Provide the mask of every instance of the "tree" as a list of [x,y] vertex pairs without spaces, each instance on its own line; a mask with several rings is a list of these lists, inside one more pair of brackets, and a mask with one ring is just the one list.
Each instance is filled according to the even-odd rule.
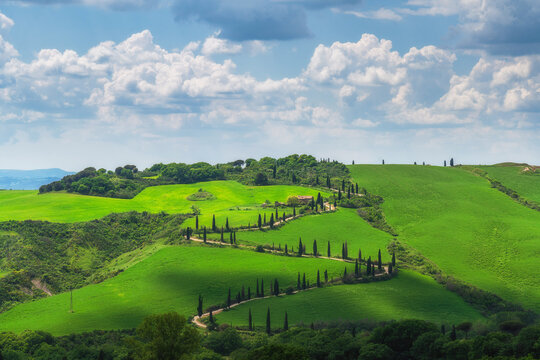
[[223,226],[221,227],[220,240],[222,242],[224,242],[224,231]]
[[321,287],[320,274],[319,269],[317,272],[317,287]]
[[270,217],[270,228],[273,229],[274,227],[274,214],[272,213]]
[[268,179],[265,173],[260,172],[256,174],[254,181],[255,185],[259,185],[260,186],[264,185],[268,185]]
[[139,344],[138,354],[142,358],[170,360],[174,360],[184,358],[195,352],[199,347],[200,337],[197,330],[193,327],[189,326],[185,318],[174,312],[158,315],[151,315],[145,318],[137,330],[137,334],[144,342]]
[[351,197],[351,187],[350,186],[348,187],[347,198],[350,199]]
[[266,328],[266,333],[270,335],[271,333],[271,324],[270,315],[270,311],[269,306],[267,311]]
[[368,257],[367,264],[366,275],[370,275],[371,273],[371,267],[372,269],[371,262],[371,257]]
[[287,331],[289,329],[288,324],[288,316],[287,312],[285,312],[284,327],[283,326],[284,331]]
[[328,274],[327,270],[325,270],[324,275],[325,279],[325,283],[328,283]]
[[265,225],[267,225],[266,214],[266,213],[262,215],[264,215],[263,220],[263,225],[267,226]]
[[388,269],[388,273],[391,274],[392,274],[393,270],[393,268],[392,264],[389,264]]
[[346,180],[342,179],[341,191],[343,191],[344,193],[345,189],[345,181]]
[[252,299],[251,298],[251,291],[250,286],[248,286],[247,297],[248,300]]
[[296,209],[294,205],[293,207],[293,217],[297,216],[296,215]]
[[450,160],[450,166],[453,167],[454,165],[454,160],[452,157]]
[[210,310],[209,315],[209,321],[212,325],[214,322],[213,314],[212,310]]
[[330,259],[331,255],[331,246],[329,241],[328,240],[327,251],[327,255]]
[[203,240],[205,244],[207,241],[207,232],[206,225],[203,230]]
[[450,339],[453,341],[457,340],[455,339],[457,338],[455,325],[453,325],[452,328],[452,330],[450,334]]
[[252,318],[251,308],[249,309],[248,320],[248,327],[249,331],[253,331],[253,327]]
[[227,308],[230,308],[231,306],[231,288],[228,289],[227,304]]
[[358,261],[356,258],[355,265],[355,277],[359,277],[359,270],[358,265]]
[[396,261],[395,252],[393,252],[392,259],[392,266],[395,267],[396,265]]
[[297,290],[301,290],[301,285],[300,274],[298,271],[297,286]]
[[444,167],[448,166],[447,165],[447,163],[445,159],[444,161]]
[[285,244],[284,251],[284,252],[287,256],[288,252],[288,248],[287,244]]
[[215,215],[213,215],[212,226],[212,230],[215,231],[216,231],[217,227],[216,226],[216,222]]
[[280,292],[279,284],[277,279],[276,277],[274,284],[274,294],[275,296],[279,296]]
[[203,313],[203,299],[202,295],[199,295],[198,302],[197,310],[199,318],[200,317],[201,317]]
[[261,228],[262,226],[262,219],[260,213],[258,216],[258,228]]
[[382,264],[381,255],[381,251],[379,248],[378,255],[378,270],[382,270]]
[[341,189],[338,189],[338,200],[341,200],[342,196],[341,191]]
[[261,297],[262,297],[266,296],[264,294],[264,279],[261,279]]
[[198,215],[196,215],[195,222],[195,227],[197,231],[199,228],[199,220]]
[[347,277],[347,267],[345,266],[343,275],[343,279],[346,279]]
[[317,242],[315,238],[313,245],[313,254],[316,258],[318,255],[317,246]]
[[359,192],[359,188],[358,183],[356,183],[355,192],[357,195]]
[[298,252],[298,256],[302,256],[303,254],[303,245],[300,237],[299,239]]
[[331,183],[330,178],[328,175],[326,181],[326,186],[327,188],[331,188]]
[[227,216],[226,220],[226,224],[225,227],[228,232],[230,230],[229,225],[229,221]]
[[359,249],[358,260],[360,263],[362,260],[362,254],[361,249]]
[[305,273],[303,273],[302,288],[304,291],[307,287],[306,282],[306,277]]
[[382,163],[383,166],[385,164],[385,160],[383,158]]
[[464,322],[460,324],[456,327],[457,330],[462,331],[465,333],[465,338],[467,339],[469,331],[472,329],[472,323],[470,322]]
[[230,234],[230,238],[229,241],[230,239],[230,244],[233,245],[233,232],[228,233]]
[[260,297],[259,282],[258,278],[257,277],[256,286],[256,296],[259,297]]

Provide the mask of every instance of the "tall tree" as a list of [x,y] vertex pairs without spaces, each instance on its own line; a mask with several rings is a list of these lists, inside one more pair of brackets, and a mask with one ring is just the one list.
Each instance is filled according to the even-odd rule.
[[264,279],[261,279],[261,297],[262,297],[266,296],[264,294]]
[[328,283],[328,274],[327,270],[324,271],[325,283]]
[[210,310],[209,315],[209,321],[211,325],[212,323],[213,325],[214,321],[212,310]]
[[351,197],[351,187],[350,186],[348,187],[347,198],[350,199]]
[[454,165],[454,160],[452,157],[450,160],[450,166],[453,167]]
[[256,296],[259,297],[260,297],[259,281],[257,277],[256,288]]
[[206,225],[203,230],[203,240],[205,244],[207,241],[207,232]]
[[287,256],[288,253],[288,248],[287,244],[285,244],[284,251]]
[[342,196],[341,189],[338,189],[338,200],[341,200]]
[[199,294],[197,310],[198,316],[201,317],[203,313],[203,299],[202,295]]
[[220,240],[222,242],[224,242],[224,231],[223,226],[221,227]]
[[378,255],[378,270],[382,270],[382,264],[381,251],[379,248]]
[[215,231],[216,231],[217,227],[216,226],[216,222],[215,215],[213,215],[212,226],[212,230]]
[[247,299],[250,300],[251,298],[251,291],[250,286],[248,286],[247,295]]
[[284,325],[283,329],[285,330],[283,331],[287,331],[289,329],[288,322],[288,316],[287,312],[285,312]]
[[355,277],[359,277],[359,270],[358,265],[358,261],[356,258],[355,265]]
[[371,274],[371,256],[369,256],[367,262],[366,270],[366,274],[369,275]]
[[383,166],[385,164],[385,160],[383,158],[382,163]]
[[262,219],[260,213],[258,216],[258,227],[261,228],[262,226]]
[[299,239],[298,252],[298,256],[302,256],[303,254],[303,245],[301,240],[301,236]]
[[253,327],[252,318],[251,308],[249,309],[248,318],[248,327],[249,331],[253,331]]
[[230,239],[228,240],[230,240],[230,244],[233,245],[233,232],[229,232],[230,236],[229,235]]
[[342,259],[345,259],[346,258],[345,253],[345,245],[346,244],[342,243]]
[[192,228],[188,227],[186,229],[186,239],[189,240],[190,240],[191,234],[191,229]]
[[328,175],[326,180],[327,188],[331,188],[331,183],[330,178]]
[[328,240],[327,249],[327,255],[330,259],[331,255],[331,246],[329,241]]
[[270,335],[271,333],[271,324],[270,315],[270,311],[269,306],[267,311],[266,328],[266,333]]
[[392,274],[393,270],[393,268],[392,264],[389,264],[388,267],[388,273],[391,274]]
[[279,296],[280,292],[279,284],[277,279],[276,277],[274,284],[274,294],[275,296]]
[[298,271],[297,286],[297,290],[301,290],[301,285],[300,274]]
[[359,249],[358,260],[360,263],[362,260],[362,254],[361,249]]
[[358,183],[356,183],[355,192],[357,195],[359,192],[359,188]]
[[228,289],[227,304],[227,308],[230,308],[231,304],[231,288]]
[[302,288],[304,290],[305,290],[307,286],[306,283],[306,278],[305,273],[303,273]]
[[344,193],[345,189],[345,181],[346,180],[342,179],[342,182],[341,191],[343,191]]
[[318,255],[317,242],[315,238],[313,245],[313,254],[316,258]]
[[296,217],[296,209],[294,205],[293,208],[293,217]]
[[198,215],[196,215],[195,222],[195,227],[197,231],[199,228],[199,219]]
[[393,252],[392,259],[392,266],[395,267],[396,265],[396,261],[395,252]]
[[226,224],[225,227],[228,232],[230,230],[229,225],[229,221],[227,216],[226,220]]
[[274,214],[272,213],[270,217],[270,228],[273,229],[274,227]]
[[317,287],[321,287],[320,274],[319,269],[317,272]]
[[263,220],[264,227],[265,226],[267,225],[266,214],[265,212]]
[[448,166],[447,165],[447,163],[445,159],[444,161],[444,167]]

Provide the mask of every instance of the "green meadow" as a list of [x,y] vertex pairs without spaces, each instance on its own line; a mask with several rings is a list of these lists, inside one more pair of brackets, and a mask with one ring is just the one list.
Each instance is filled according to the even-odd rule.
[[[39,194],[34,191],[0,191],[0,221],[15,220],[44,220],[54,222],[74,222],[87,221],[103,217],[113,212],[144,211],[155,213],[163,211],[170,213],[192,213],[192,206],[198,207],[201,212],[199,224],[211,226],[212,214],[216,214],[217,226],[224,225],[227,217],[231,226],[247,225],[248,222],[255,223],[259,213],[263,209],[259,206],[267,200],[271,202],[278,201],[286,201],[289,196],[296,195],[317,195],[318,191],[305,187],[280,185],[276,186],[252,187],[243,185],[234,181],[215,181],[194,184],[148,187],[132,199],[117,199],[65,193],[53,193]],[[200,189],[211,193],[216,197],[212,200],[200,201],[191,201],[186,199],[190,195],[195,193]],[[185,222],[184,226],[194,226],[194,218]]]
[[301,323],[308,324],[312,322],[326,322],[336,320],[355,320],[368,319],[378,321],[386,321],[396,319],[422,319],[441,324],[457,324],[464,321],[480,321],[484,318],[480,313],[466,303],[457,295],[446,290],[429,277],[409,271],[401,271],[398,276],[390,281],[376,282],[363,284],[331,286],[326,288],[308,290],[294,295],[277,297],[249,302],[233,308],[216,316],[218,323],[225,323],[240,326],[247,326],[249,309],[251,309],[255,326],[264,327],[266,323],[267,309],[270,308],[272,328],[279,328],[283,326],[285,310],[288,315],[289,325]]
[[527,172],[523,173],[524,166],[476,166],[487,172],[490,177],[500,182],[504,185],[515,191],[526,199],[540,204],[540,173],[532,174]]
[[[281,228],[274,230],[252,231],[237,231],[237,242],[255,245],[275,245],[276,249],[280,244],[282,248],[287,244],[289,250],[292,246],[297,251],[300,236],[306,247],[307,253],[313,253],[313,240],[317,240],[318,253],[327,257],[327,247],[330,242],[332,256],[341,256],[341,248],[343,243],[348,242],[349,257],[353,258],[358,257],[358,250],[361,249],[363,258],[370,256],[375,259],[380,248],[383,261],[389,261],[391,257],[387,252],[386,248],[392,237],[387,233],[374,228],[364,221],[357,213],[355,209],[347,209],[343,208],[335,212],[307,216],[291,221]],[[212,238],[217,238],[214,233]]]
[[[74,312],[70,314],[70,293],[65,293],[27,303],[22,304],[0,315],[0,331],[9,331],[20,332],[26,329],[43,330],[58,335],[102,329],[116,329],[136,327],[146,315],[175,311],[188,316],[196,313],[198,295],[202,294],[204,298],[204,307],[225,303],[229,287],[231,287],[233,299],[242,286],[249,287],[255,293],[256,279],[264,279],[265,293],[269,294],[271,281],[277,278],[281,288],[296,286],[297,274],[306,272],[306,279],[312,283],[316,281],[317,270],[327,270],[330,277],[337,277],[343,274],[346,263],[330,260],[279,256],[238,249],[201,246],[169,246],[163,248],[144,260],[137,263],[113,278],[101,283],[89,286],[73,291]],[[354,265],[348,264],[348,272],[354,272]]]
[[353,178],[369,191],[384,197],[383,208],[388,222],[399,232],[399,239],[417,249],[425,256],[434,262],[446,273],[480,288],[494,293],[505,299],[535,310],[540,310],[540,268],[537,263],[540,252],[540,213],[521,205],[490,186],[488,181],[459,168],[403,165],[356,165],[350,167]]

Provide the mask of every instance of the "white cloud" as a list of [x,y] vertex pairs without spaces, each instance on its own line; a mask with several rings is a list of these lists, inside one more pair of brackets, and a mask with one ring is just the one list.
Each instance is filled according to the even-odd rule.
[[376,127],[381,123],[379,122],[373,121],[371,120],[358,118],[352,122],[352,125],[357,127],[364,128],[372,128]]
[[243,48],[241,44],[232,43],[231,41],[212,36],[207,38],[203,44],[201,52],[203,55],[224,54],[236,54],[242,51]]
[[0,11],[0,31],[9,30],[14,25],[14,21],[2,13]]
[[345,14],[353,15],[359,18],[364,18],[382,20],[387,20],[398,21],[402,20],[402,16],[390,9],[385,8],[381,8],[374,11],[361,12],[357,11],[344,11]]
[[0,65],[6,62],[12,58],[16,57],[19,55],[16,49],[0,35]]

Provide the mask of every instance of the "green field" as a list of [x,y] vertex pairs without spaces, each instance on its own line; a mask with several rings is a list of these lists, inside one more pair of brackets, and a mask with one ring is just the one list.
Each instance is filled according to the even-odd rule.
[[[158,251],[153,255],[127,269],[119,275],[100,284],[92,285],[73,291],[74,313],[69,312],[70,295],[66,293],[28,303],[22,304],[0,315],[0,331],[11,331],[18,332],[28,329],[38,329],[48,331],[57,335],[101,329],[133,328],[137,326],[146,315],[174,311],[190,316],[196,313],[198,293],[205,297],[205,307],[224,303],[230,286],[234,297],[242,285],[251,287],[254,294],[257,278],[264,279],[266,294],[273,279],[278,278],[281,288],[296,285],[298,271],[306,274],[306,278],[312,283],[316,281],[317,270],[328,270],[330,278],[342,275],[345,266],[344,262],[329,260],[278,256],[237,249],[196,246],[169,246]],[[348,264],[348,272],[354,271],[353,265]]]
[[487,172],[490,177],[500,182],[507,187],[515,191],[526,199],[540,204],[540,173],[533,174],[527,173],[521,173],[525,166],[476,166]]
[[[383,261],[389,261],[391,257],[387,254],[386,247],[392,238],[389,234],[372,227],[359,216],[354,209],[341,209],[336,212],[317,215],[311,215],[295,220],[276,230],[256,231],[241,231],[237,233],[237,242],[241,243],[269,245],[275,244],[275,248],[281,243],[282,249],[286,243],[290,250],[292,246],[297,250],[299,237],[301,237],[308,253],[312,253],[314,239],[317,239],[318,251],[323,256],[327,256],[327,245],[330,241],[332,256],[341,256],[341,248],[343,243],[348,242],[349,257],[357,258],[359,247],[365,259],[369,256],[376,260],[379,248],[381,250]],[[217,238],[215,235],[211,237]]]
[[[182,185],[172,185],[149,187],[145,189],[135,197],[129,200],[87,196],[67,193],[48,193],[39,195],[36,191],[0,191],[0,221],[15,220],[45,220],[55,222],[71,222],[88,221],[105,216],[113,212],[144,211],[155,213],[163,211],[170,213],[191,213],[193,204],[201,210],[200,225],[211,225],[212,214],[215,214],[218,226],[223,225],[227,216],[231,226],[246,225],[257,221],[258,213],[262,211],[261,204],[267,200],[272,201],[286,201],[289,196],[296,195],[317,195],[318,190],[295,186],[274,186],[252,187],[246,186],[234,181],[215,181],[210,182]],[[213,194],[216,199],[205,201],[190,201],[185,198],[196,192],[201,188]],[[194,218],[185,222],[184,226],[194,226]]]
[[388,223],[398,231],[400,240],[409,244],[435,263],[445,272],[478,287],[496,294],[508,300],[540,311],[540,268],[537,263],[540,252],[540,213],[521,205],[490,186],[488,181],[460,168],[398,165],[357,165],[350,167],[354,179],[369,191],[384,197],[383,207]]
[[287,310],[290,325],[302,322],[306,324],[319,321],[372,319],[378,321],[386,321],[394,319],[423,319],[437,323],[456,324],[465,321],[477,321],[483,319],[482,315],[461,299],[458,295],[448,292],[431,278],[408,271],[401,271],[399,276],[389,281],[362,284],[333,286],[326,288],[311,290],[290,296],[283,296],[246,303],[216,316],[218,323],[226,323],[238,326],[247,326],[249,309],[251,309],[255,326],[265,327],[266,316],[268,307],[270,308],[272,327],[283,327],[284,314]]

